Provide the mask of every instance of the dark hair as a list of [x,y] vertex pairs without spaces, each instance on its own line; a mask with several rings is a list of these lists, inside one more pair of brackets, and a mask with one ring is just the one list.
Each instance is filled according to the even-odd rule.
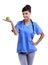
[[22,12],[27,11],[29,11],[31,14],[31,6],[29,5],[25,5],[27,6],[23,7]]

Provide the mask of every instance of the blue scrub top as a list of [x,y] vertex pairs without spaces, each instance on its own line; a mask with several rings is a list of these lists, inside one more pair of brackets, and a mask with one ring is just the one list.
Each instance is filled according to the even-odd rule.
[[19,21],[15,26],[15,27],[18,32],[18,41],[17,48],[17,52],[28,52],[26,53],[30,52],[34,52],[38,50],[37,49],[33,44],[32,46],[32,41],[35,34],[39,35],[40,33],[41,35],[42,31],[38,24],[34,22],[33,21],[34,28],[34,32],[33,29],[32,25],[31,20],[28,26],[25,25],[23,20],[21,21]]

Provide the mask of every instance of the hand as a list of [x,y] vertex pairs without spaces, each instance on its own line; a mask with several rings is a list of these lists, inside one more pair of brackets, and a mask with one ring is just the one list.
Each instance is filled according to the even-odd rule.
[[8,22],[11,22],[11,20],[1,19]]
[[32,41],[32,45],[37,46],[37,41],[36,43]]

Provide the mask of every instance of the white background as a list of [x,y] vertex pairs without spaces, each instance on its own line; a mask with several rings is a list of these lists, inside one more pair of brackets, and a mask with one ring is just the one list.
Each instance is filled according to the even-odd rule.
[[[2,20],[3,19],[7,16],[9,16],[13,22],[14,24],[14,26],[17,22],[18,21],[23,19],[22,15],[22,11],[21,13],[23,7],[27,4],[31,5],[32,7],[32,12],[31,17],[33,21],[37,22],[42,29],[45,35],[44,39],[43,39],[37,47],[38,51],[37,51],[35,56],[33,65],[44,65],[44,64],[48,65],[48,0],[0,0],[0,65],[20,65],[19,59],[18,58],[18,54],[16,52],[17,44],[18,36],[15,36],[11,31],[11,27],[10,23]],[[34,40],[34,41],[37,40],[38,36],[36,34]]]

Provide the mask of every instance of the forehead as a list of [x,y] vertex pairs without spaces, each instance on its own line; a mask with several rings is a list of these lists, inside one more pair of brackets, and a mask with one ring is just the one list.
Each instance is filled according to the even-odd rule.
[[24,11],[21,13],[31,13],[28,11]]

